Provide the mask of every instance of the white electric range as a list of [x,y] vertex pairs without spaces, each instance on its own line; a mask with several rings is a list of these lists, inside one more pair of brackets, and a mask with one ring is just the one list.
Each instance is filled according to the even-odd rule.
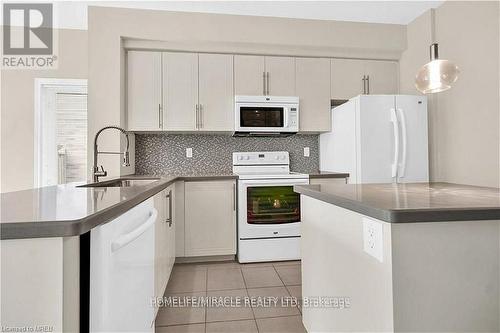
[[238,187],[238,260],[243,263],[250,262],[291,260],[300,259],[300,195],[293,191],[293,185],[309,184],[309,176],[305,174],[290,172],[290,163],[289,152],[233,152],[233,172],[239,176]]

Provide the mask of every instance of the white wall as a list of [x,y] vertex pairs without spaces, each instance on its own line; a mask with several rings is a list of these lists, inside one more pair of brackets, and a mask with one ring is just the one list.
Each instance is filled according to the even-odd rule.
[[60,29],[58,34],[59,49],[58,60],[58,69],[52,70],[1,70],[1,174],[0,191],[5,192],[33,188],[34,160],[34,78],[87,78],[88,58],[87,31]]
[[[430,171],[432,180],[496,187],[500,185],[499,144],[500,140],[499,97],[499,2],[461,2],[449,1],[436,9],[436,35],[441,58],[454,61],[461,69],[459,79],[451,90],[430,96],[429,122],[430,134]],[[402,93],[417,94],[413,84],[415,75],[419,67],[429,61],[428,47],[431,41],[430,30],[430,13],[426,12],[407,26],[407,50],[403,53],[400,64],[400,88]]]

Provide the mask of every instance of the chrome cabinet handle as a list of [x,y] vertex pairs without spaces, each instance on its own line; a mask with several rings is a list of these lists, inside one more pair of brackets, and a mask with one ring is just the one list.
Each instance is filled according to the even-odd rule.
[[368,74],[366,78],[367,88],[367,94],[370,94],[370,78]]
[[199,104],[196,104],[195,107],[195,128],[198,129],[199,127]]
[[200,129],[203,128],[203,104],[200,104]]
[[161,104],[158,104],[158,112],[159,128],[162,129],[162,113]]
[[266,95],[266,72],[263,72],[263,95]]
[[266,83],[267,89],[267,95],[271,94],[270,93],[270,87],[269,76],[269,72],[267,72],[267,79]]
[[172,190],[169,190],[167,195],[164,197],[168,198],[169,202],[168,206],[169,214],[168,218],[166,218],[165,222],[169,224],[169,227],[171,227],[173,222],[172,215]]
[[363,83],[363,94],[366,94],[366,75],[363,75],[362,81]]

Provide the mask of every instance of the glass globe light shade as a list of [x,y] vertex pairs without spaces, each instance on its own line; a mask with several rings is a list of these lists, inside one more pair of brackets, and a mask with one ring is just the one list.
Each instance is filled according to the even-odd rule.
[[450,89],[452,84],[457,81],[460,70],[453,62],[446,60],[438,59],[434,59],[420,68],[420,69],[417,73],[415,81],[415,85],[418,90],[424,94],[441,92]]

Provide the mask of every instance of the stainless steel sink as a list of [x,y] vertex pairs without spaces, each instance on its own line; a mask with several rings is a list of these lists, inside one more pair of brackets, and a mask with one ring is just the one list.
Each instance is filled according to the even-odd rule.
[[143,186],[148,185],[159,180],[159,178],[151,178],[147,179],[119,179],[88,184],[79,186],[80,187],[122,187]]

